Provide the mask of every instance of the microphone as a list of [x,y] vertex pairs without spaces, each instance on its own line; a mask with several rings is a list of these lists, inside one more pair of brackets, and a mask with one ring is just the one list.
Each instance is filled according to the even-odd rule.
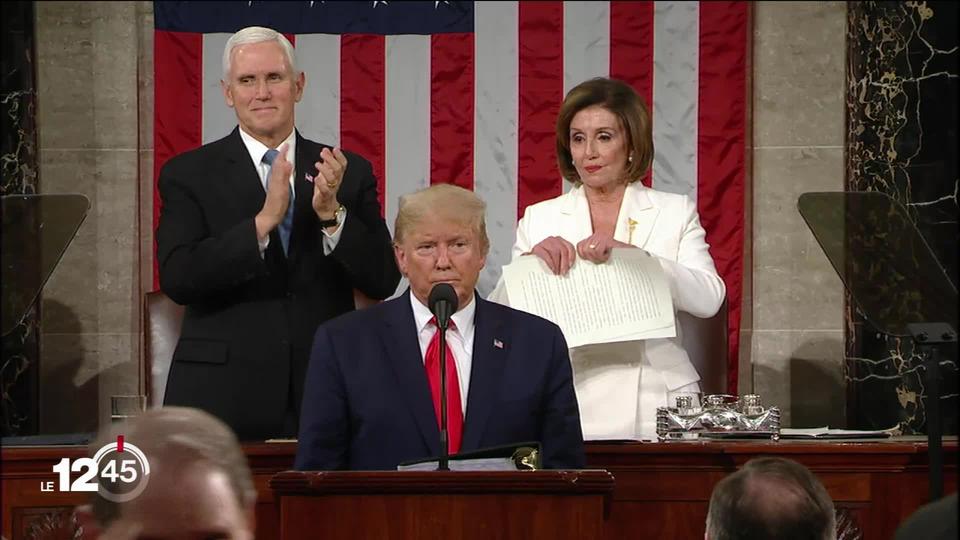
[[446,363],[446,340],[445,333],[449,324],[450,318],[456,311],[458,307],[458,297],[453,287],[447,283],[438,283],[432,288],[428,298],[428,305],[430,310],[436,318],[438,327],[439,337],[440,400],[441,416],[440,420],[441,424],[440,431],[441,455],[438,463],[438,470],[449,471],[449,465],[447,396]]
[[432,288],[428,298],[428,306],[430,310],[436,318],[439,328],[445,331],[448,327],[450,318],[458,309],[458,298],[455,290],[449,283],[438,283]]

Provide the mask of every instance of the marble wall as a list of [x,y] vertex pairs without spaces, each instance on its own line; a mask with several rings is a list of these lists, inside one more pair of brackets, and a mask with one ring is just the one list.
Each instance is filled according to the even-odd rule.
[[93,431],[109,417],[110,395],[141,393],[141,300],[144,287],[140,270],[144,263],[140,207],[141,181],[149,182],[149,139],[144,139],[144,120],[153,114],[141,100],[151,81],[140,64],[144,55],[152,54],[152,6],[150,2],[36,2],[36,14],[39,147],[42,193],[82,193],[92,201],[89,214],[44,290],[42,304],[40,430],[45,433]]
[[[953,295],[946,313],[922,315],[926,322],[950,322],[957,330],[956,287],[958,280],[957,233],[958,214],[957,117],[958,64],[957,59],[957,4],[944,2],[859,2],[852,5],[848,17],[847,109],[848,129],[847,183],[849,191],[873,191],[886,193],[903,206],[943,266],[949,283],[942,284],[943,295]],[[851,301],[848,308],[847,375],[850,385],[850,422],[858,427],[878,429],[900,424],[906,432],[925,432],[927,395],[920,358],[909,339],[899,339],[879,333],[880,329],[867,322]],[[945,433],[957,433],[957,350],[955,344],[945,351],[942,388]],[[936,276],[943,283],[944,273],[925,267],[922,280],[932,284]]]
[[[107,417],[110,395],[136,392],[141,386],[141,293],[152,289],[152,218],[137,211],[150,206],[152,179],[152,4],[148,2],[102,3],[37,3],[38,72],[41,169],[44,173],[43,189],[52,192],[79,191],[91,197],[92,211],[44,296],[44,403],[61,404],[46,408],[43,418],[47,432],[88,428]],[[798,195],[808,190],[843,190],[845,2],[760,2],[753,5],[752,197],[746,201],[754,245],[748,247],[742,347],[740,392],[759,391],[766,402],[781,405],[787,425],[843,424],[843,287],[795,209]]]
[[[0,65],[2,84],[0,91],[0,124],[2,128],[2,182],[0,192],[3,196],[36,193],[38,180],[37,167],[36,92],[33,75],[36,52],[34,45],[34,6],[32,2],[13,1],[2,4],[2,36],[4,53]],[[0,398],[2,402],[2,415],[0,419],[0,433],[4,436],[32,434],[37,431],[37,403],[35,392],[39,379],[38,312],[33,305],[14,329],[2,337],[2,364],[0,368]],[[15,261],[17,272],[37,272],[38,259]],[[5,254],[3,278],[7,280],[10,261],[11,254]],[[14,226],[5,219],[3,225],[5,229]]]
[[796,209],[799,194],[812,191],[842,191],[844,175],[844,79],[846,4],[842,2],[759,2],[754,4],[753,59],[753,234],[752,291],[752,329],[744,330],[752,367],[753,389],[767,402],[781,407],[785,427],[844,426],[845,387],[843,379],[843,286]]

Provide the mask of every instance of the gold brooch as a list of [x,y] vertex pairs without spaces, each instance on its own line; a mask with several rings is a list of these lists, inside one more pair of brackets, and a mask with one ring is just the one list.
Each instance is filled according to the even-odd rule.
[[635,227],[638,223],[638,222],[630,218],[628,218],[628,229],[629,233],[628,240],[628,244],[632,244],[632,236],[634,232]]

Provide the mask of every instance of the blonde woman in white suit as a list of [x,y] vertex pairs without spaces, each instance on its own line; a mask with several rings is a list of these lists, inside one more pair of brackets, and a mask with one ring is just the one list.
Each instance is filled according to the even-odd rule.
[[[613,79],[599,78],[583,82],[568,93],[558,115],[556,144],[559,169],[566,180],[574,184],[567,194],[529,206],[519,223],[512,257],[539,256],[554,274],[566,274],[578,258],[597,263],[607,262],[613,247],[643,249],[658,259],[669,280],[675,308],[705,319],[716,314],[725,298],[725,285],[715,269],[694,202],[687,196],[651,190],[639,182],[651,165],[653,154],[651,120],[645,103],[629,85]],[[675,338],[588,345],[570,350],[585,439],[648,439],[656,437],[656,407],[672,403],[676,394],[699,392],[699,375],[682,347],[681,334]],[[509,305],[502,280],[489,298]]]

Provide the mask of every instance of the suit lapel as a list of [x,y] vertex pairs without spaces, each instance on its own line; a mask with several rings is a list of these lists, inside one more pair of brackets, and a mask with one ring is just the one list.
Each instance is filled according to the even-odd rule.
[[387,316],[384,340],[384,348],[387,352],[389,363],[398,381],[398,390],[414,418],[424,442],[429,449],[431,455],[439,455],[440,451],[439,430],[423,362],[410,300],[410,289],[398,298],[389,302],[390,308]]
[[494,405],[498,398],[501,380],[510,348],[510,336],[509,325],[499,318],[493,306],[476,294],[475,331],[467,408],[461,450],[465,452],[478,449]]
[[240,215],[250,215],[251,209],[255,215],[262,207],[265,200],[265,191],[261,182],[259,173],[252,161],[249,153],[241,138],[238,126],[227,138],[223,147],[223,155],[226,166],[224,170],[224,201],[238,201]]
[[591,235],[593,231],[588,202],[583,191],[583,187],[579,185],[570,190],[565,196],[560,212],[570,218],[562,220],[562,226],[567,227],[567,234],[561,236],[577,239],[574,244]]
[[655,223],[660,211],[650,200],[645,187],[636,183],[628,185],[626,189],[618,218],[614,236],[615,240],[631,244],[640,247],[644,247]]

